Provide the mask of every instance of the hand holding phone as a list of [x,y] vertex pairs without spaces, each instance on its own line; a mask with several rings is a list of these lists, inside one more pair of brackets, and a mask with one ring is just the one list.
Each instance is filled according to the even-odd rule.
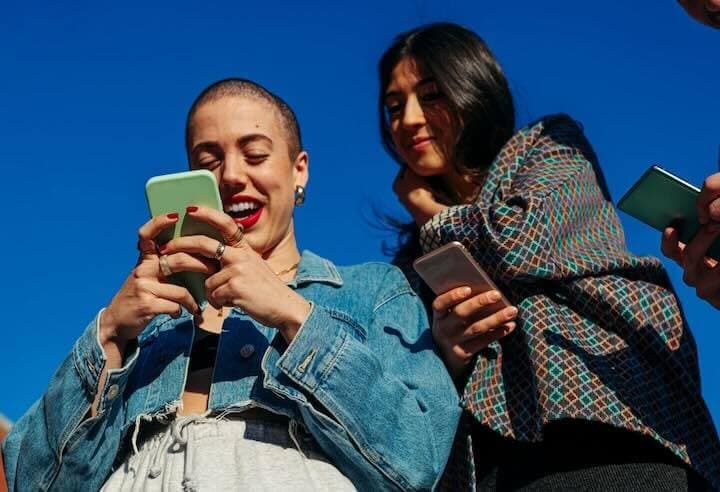
[[[688,183],[680,178],[657,166],[652,166],[643,175],[621,199],[618,203],[618,208],[623,211],[661,232],[670,227],[677,229],[679,234],[678,239],[685,244],[689,244],[697,234],[700,227],[697,210],[697,203],[700,192],[698,188]],[[720,238],[711,244],[704,255],[719,261],[720,258]]]
[[[221,233],[206,222],[196,220],[186,214],[186,210],[189,205],[202,205],[222,211],[222,204],[219,194],[218,185],[214,176],[209,170],[196,170],[153,177],[147,181],[145,188],[147,201],[152,217],[174,212],[179,213],[179,219],[175,226],[164,230],[156,238],[157,244],[163,244],[174,238],[183,236],[202,235],[223,241]],[[174,283],[186,287],[198,304],[206,302],[205,285],[206,275],[198,272],[178,272],[170,276],[169,280]]]
[[[462,377],[475,355],[491,343],[509,334],[515,327],[514,321],[518,312],[497,288],[492,280],[459,242],[452,242],[437,249],[416,260],[413,267],[437,296],[433,303],[433,337],[441,352],[448,368],[453,377]],[[462,287],[468,288],[463,293]]]

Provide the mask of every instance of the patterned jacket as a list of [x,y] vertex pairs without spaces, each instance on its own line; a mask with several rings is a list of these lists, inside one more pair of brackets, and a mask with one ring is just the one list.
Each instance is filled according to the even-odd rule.
[[[646,435],[661,444],[711,482],[714,488],[720,488],[720,443],[701,393],[696,347],[666,273],[657,257],[638,257],[627,250],[621,225],[608,195],[603,193],[596,158],[579,125],[565,115],[551,116],[518,132],[501,150],[473,204],[450,207],[427,223],[419,233],[424,252],[453,240],[461,241],[519,310],[516,331],[479,354],[463,392],[462,402],[475,421],[507,437],[522,441],[541,441],[543,428],[550,421],[569,418],[601,422]],[[456,441],[456,451],[447,474],[457,473],[458,466],[472,462],[458,453],[470,440],[460,432]]]

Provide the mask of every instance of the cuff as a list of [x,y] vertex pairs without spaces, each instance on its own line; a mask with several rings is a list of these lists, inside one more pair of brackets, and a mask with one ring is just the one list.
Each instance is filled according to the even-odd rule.
[[[73,348],[73,359],[75,368],[82,382],[88,397],[93,400],[98,390],[100,376],[105,366],[107,358],[99,340],[99,330],[100,320],[104,309],[102,309],[90,323]],[[100,412],[107,401],[113,400],[117,395],[122,394],[130,373],[138,357],[140,349],[136,344],[129,344],[128,349],[132,353],[126,353],[123,367],[109,370],[108,371],[99,408]]]
[[292,380],[304,389],[311,392],[319,386],[333,367],[346,341],[348,333],[339,326],[340,321],[331,316],[326,310],[311,302],[311,311],[292,341],[278,361],[276,366]]

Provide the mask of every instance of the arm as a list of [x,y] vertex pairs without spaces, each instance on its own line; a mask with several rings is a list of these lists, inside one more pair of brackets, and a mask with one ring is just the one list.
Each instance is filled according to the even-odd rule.
[[277,368],[307,396],[308,405],[302,406],[307,426],[337,466],[352,478],[355,483],[371,489],[396,487],[406,490],[431,489],[437,481],[448,458],[460,413],[456,389],[434,349],[424,308],[397,269],[387,272],[369,320],[364,325],[317,304],[277,364]]
[[[54,486],[72,489],[101,485],[117,451],[123,408],[121,401],[129,372],[137,356],[137,351],[129,357],[125,368],[106,371],[105,385],[100,385],[100,375],[106,366],[106,358],[98,340],[98,316],[90,324],[52,378],[47,391],[13,427],[3,445],[3,451],[9,490],[47,489]],[[86,417],[97,395],[97,414],[91,418]]]
[[[110,469],[118,449],[124,409],[122,403],[125,386],[138,352],[131,349],[137,336],[157,314],[179,314],[182,305],[191,312],[197,311],[197,305],[186,289],[166,283],[159,270],[159,260],[152,240],[163,229],[177,221],[177,213],[152,218],[139,231],[140,260],[106,310],[101,312],[85,331],[54,375],[46,392],[20,420],[14,427],[4,444],[5,466],[10,489],[38,488],[47,489],[57,484],[64,489],[99,489]],[[166,256],[167,264],[174,272],[185,271],[214,272],[214,267],[199,259],[182,254]],[[126,367],[121,367],[124,358]]]
[[[461,241],[493,278],[503,284],[513,281],[552,280],[571,277],[580,271],[578,265],[590,265],[599,271],[627,252],[619,220],[610,200],[594,154],[578,125],[567,117],[557,115],[516,134],[499,155],[476,202],[468,205],[451,207],[435,216],[422,231],[424,242],[437,245],[456,240]],[[591,255],[586,258],[576,256],[579,251]]]

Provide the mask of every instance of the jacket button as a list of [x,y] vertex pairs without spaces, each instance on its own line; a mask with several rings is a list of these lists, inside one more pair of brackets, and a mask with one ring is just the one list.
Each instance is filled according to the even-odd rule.
[[107,392],[107,399],[110,400],[114,399],[118,394],[119,392],[119,388],[117,384],[112,384],[109,388]]
[[250,344],[246,344],[241,348],[240,353],[241,357],[245,358],[246,359],[250,357],[254,354],[255,350],[254,346]]

